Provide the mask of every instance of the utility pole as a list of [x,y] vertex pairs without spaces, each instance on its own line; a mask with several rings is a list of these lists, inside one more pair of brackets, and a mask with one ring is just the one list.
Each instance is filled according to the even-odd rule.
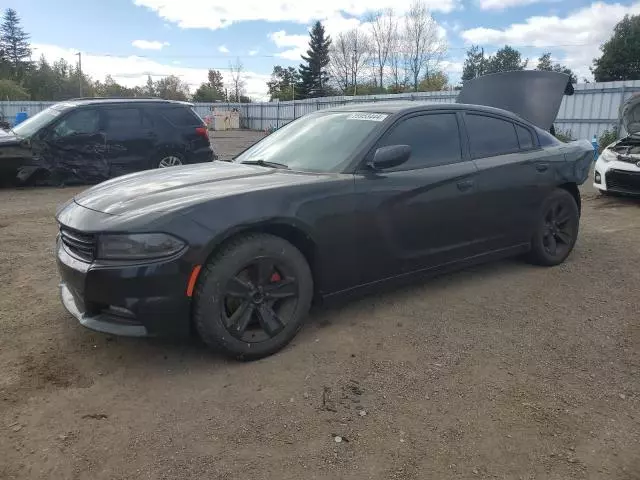
[[82,71],[81,56],[81,52],[79,52],[75,55],[77,55],[79,60],[78,59],[79,85],[79,96],[81,99],[83,95],[82,86]]

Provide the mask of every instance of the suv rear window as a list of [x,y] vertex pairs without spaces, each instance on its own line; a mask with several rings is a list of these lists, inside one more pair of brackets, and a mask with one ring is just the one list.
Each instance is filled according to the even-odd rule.
[[170,107],[162,108],[161,111],[162,115],[171,123],[175,126],[199,126],[204,124],[202,120],[190,107],[177,106],[179,107]]

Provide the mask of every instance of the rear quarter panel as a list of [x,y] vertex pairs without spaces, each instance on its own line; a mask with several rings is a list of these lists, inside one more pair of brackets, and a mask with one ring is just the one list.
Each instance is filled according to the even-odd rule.
[[585,139],[564,144],[561,148],[564,154],[565,160],[561,165],[557,172],[560,183],[576,183],[578,186],[584,184],[589,177],[591,166],[594,161],[593,145]]

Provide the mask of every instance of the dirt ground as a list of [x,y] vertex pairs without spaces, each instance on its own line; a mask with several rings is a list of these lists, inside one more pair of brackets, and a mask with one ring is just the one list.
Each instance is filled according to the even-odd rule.
[[[488,265],[315,312],[306,327],[287,349],[268,359],[246,364],[229,361],[193,342],[116,338],[86,330],[65,312],[58,299],[58,280],[54,260],[55,208],[79,189],[0,190],[0,478],[5,479],[354,479],[640,479],[640,201],[602,198],[585,186],[581,238],[565,265],[550,269],[532,267],[517,260]],[[237,132],[238,139],[216,137],[227,153],[249,140]]]

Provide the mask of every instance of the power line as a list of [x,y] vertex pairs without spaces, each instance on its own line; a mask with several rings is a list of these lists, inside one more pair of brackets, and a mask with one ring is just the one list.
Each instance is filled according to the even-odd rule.
[[[287,60],[279,54],[258,54],[252,55],[248,54],[234,55],[218,55],[214,54],[194,55],[187,55],[175,54],[171,55],[167,54],[151,55],[127,54],[102,53],[98,52],[86,52],[85,50],[84,55],[118,58],[142,58],[151,60],[158,59],[227,59],[232,62],[234,58],[279,58]],[[559,44],[536,45],[532,44],[528,45],[509,45],[514,48],[518,48],[522,49],[526,48],[545,49],[580,47],[593,46],[600,46],[601,42],[591,42],[589,43]],[[447,51],[456,50],[468,50],[472,46],[470,45],[455,47],[448,47]],[[501,48],[499,45],[490,45],[490,47]],[[477,44],[478,46],[488,48],[486,45]],[[409,52],[399,52],[403,54]],[[289,60],[293,62],[299,60]]]

